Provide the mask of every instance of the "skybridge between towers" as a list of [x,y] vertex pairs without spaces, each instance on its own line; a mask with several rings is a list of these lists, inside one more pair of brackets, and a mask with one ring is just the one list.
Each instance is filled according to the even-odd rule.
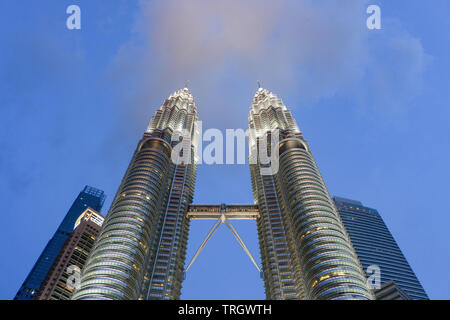
[[189,269],[197,258],[200,253],[217,230],[221,224],[225,224],[231,232],[248,256],[263,278],[263,273],[259,265],[258,265],[237,231],[232,224],[230,220],[256,220],[261,216],[257,205],[241,204],[229,204],[231,205],[223,204],[218,205],[210,204],[197,204],[190,206],[187,215],[190,220],[215,220],[216,222],[206,236],[204,240],[186,268],[185,275]]
[[187,215],[191,220],[215,220],[219,219],[223,215],[230,220],[256,220],[260,215],[259,210],[257,205],[241,204],[233,204],[229,205],[225,204],[216,205],[210,204],[199,204],[195,205],[190,205]]

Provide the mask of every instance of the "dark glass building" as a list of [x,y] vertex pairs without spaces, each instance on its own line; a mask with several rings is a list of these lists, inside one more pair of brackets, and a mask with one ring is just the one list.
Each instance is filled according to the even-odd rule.
[[47,276],[59,253],[63,247],[67,239],[73,231],[74,225],[79,216],[89,207],[99,212],[104,204],[105,198],[104,192],[95,188],[88,186],[86,186],[80,193],[69,210],[53,236],[48,243],[43,251],[16,295],[14,299],[17,300],[33,300]]
[[382,285],[392,280],[397,285],[406,292],[411,299],[418,300],[429,299],[418,279],[401,251],[393,237],[377,210],[363,206],[361,202],[338,197],[334,197],[334,200],[341,217],[364,269],[367,273],[367,268],[372,265],[379,266],[381,273],[381,285]]

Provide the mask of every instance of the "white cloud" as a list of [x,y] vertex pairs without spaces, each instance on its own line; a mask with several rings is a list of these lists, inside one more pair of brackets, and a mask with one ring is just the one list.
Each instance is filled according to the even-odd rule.
[[[147,1],[141,0],[142,12],[136,24],[135,37],[121,49],[114,64],[114,73],[129,90],[124,98],[127,106],[136,105],[136,117],[149,114],[146,108],[158,106],[166,94],[184,85],[186,79],[190,78],[196,100],[203,102],[199,107],[202,118],[219,117],[224,121],[231,121],[237,112],[232,106],[248,102],[254,92],[248,92],[246,101],[242,101],[239,85],[247,86],[249,81],[255,84],[258,79],[262,80],[264,86],[283,95],[288,94],[298,102],[310,105],[318,100],[338,94],[353,98],[355,102],[377,111],[390,113],[390,109],[403,110],[420,89],[426,58],[421,42],[393,23],[383,23],[383,30],[369,31],[366,27],[366,13],[367,1],[353,0],[344,1],[336,0],[313,1],[309,0],[279,0],[275,1],[241,0],[182,0]],[[227,91],[228,99],[223,99],[224,87]]]

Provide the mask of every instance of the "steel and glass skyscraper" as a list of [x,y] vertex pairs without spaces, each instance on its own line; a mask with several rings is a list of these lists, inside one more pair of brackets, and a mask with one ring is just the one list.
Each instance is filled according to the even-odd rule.
[[92,187],[86,186],[80,193],[69,210],[53,236],[44,249],[31,271],[22,285],[14,299],[17,300],[33,300],[50,270],[70,234],[73,232],[74,225],[78,217],[89,207],[97,211],[100,211],[105,201],[105,196],[103,191],[96,189]]
[[[193,197],[196,170],[195,157],[196,144],[198,131],[196,127],[197,111],[193,98],[188,89],[184,88],[172,94],[155,114],[137,147],[104,223],[103,228],[83,270],[80,289],[75,292],[73,299],[179,299],[184,272],[184,262],[188,235],[189,221],[187,211]],[[178,161],[186,155],[184,150],[190,150],[192,162]],[[179,152],[171,152],[181,142],[185,148]],[[183,139],[176,138],[177,132],[182,132]]]
[[[249,117],[250,141],[250,159],[258,159],[262,147],[277,152],[270,157],[279,156],[279,169],[267,175],[268,164],[260,161],[250,164],[254,199],[259,208],[260,216],[257,222],[266,293],[267,299],[374,299],[367,285],[364,273],[334,204],[310,150],[291,113],[277,96],[267,90],[260,88],[256,93],[252,103]],[[276,147],[272,145],[270,135],[278,135],[279,143]]]
[[338,197],[334,197],[337,208],[355,249],[366,272],[368,267],[374,265],[380,268],[382,285],[392,280],[413,299],[422,300],[429,299],[418,279],[407,261],[389,230],[377,210],[370,208],[364,206],[361,202]]

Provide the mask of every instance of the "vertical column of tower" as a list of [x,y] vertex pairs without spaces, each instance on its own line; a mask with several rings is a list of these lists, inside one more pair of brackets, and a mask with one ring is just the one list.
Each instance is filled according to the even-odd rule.
[[195,166],[191,165],[176,165],[173,178],[171,184],[167,207],[161,215],[159,237],[156,242],[155,256],[148,265],[147,274],[145,278],[145,286],[142,295],[142,299],[179,299],[181,294],[181,287],[184,276],[184,264],[187,245],[189,226],[189,219],[186,214],[189,205],[192,201],[193,193],[193,179],[195,179]]
[[257,220],[258,236],[260,244],[260,250],[264,276],[266,298],[270,300],[300,299],[302,296],[302,288],[299,279],[295,274],[298,267],[293,261],[289,244],[286,230],[286,226],[279,203],[277,198],[275,181],[273,176],[261,176],[259,165],[250,165],[255,201],[258,205],[261,217]]
[[[184,236],[177,242],[171,243],[172,249],[178,259],[178,264],[183,263],[189,223],[178,223],[177,228],[167,228],[168,212],[172,212],[171,207],[173,203],[172,198],[176,191],[178,175],[188,174],[189,169],[181,173],[171,159],[173,147],[179,142],[171,140],[175,131],[190,128],[194,138],[194,124],[197,117],[193,99],[187,88],[173,93],[154,116],[146,133],[140,142],[114,200],[100,235],[82,274],[81,287],[74,295],[73,299],[130,299],[147,298],[143,293],[147,291],[154,271],[153,267],[158,260],[159,248],[167,235],[176,238],[180,233]],[[179,194],[185,199],[176,214],[176,219],[183,221],[192,198]],[[193,190],[195,171],[194,176],[190,173],[188,190]],[[172,274],[171,261],[162,273]],[[191,169],[192,164],[183,164]]]
[[[289,254],[294,274],[294,280],[300,289],[300,298],[313,299],[372,299],[372,295],[366,284],[364,274],[348,236],[328,192],[319,170],[301,133],[290,112],[274,94],[266,90],[260,89],[255,96],[250,114],[249,123],[250,129],[256,130],[256,144],[264,132],[273,129],[280,129],[279,160],[279,171],[272,176],[276,186],[276,200],[280,205],[288,246]],[[270,275],[277,262],[270,254],[270,249],[263,247],[274,241],[273,237],[264,233],[264,229],[272,228],[279,223],[269,216],[267,222],[257,221],[260,237],[261,252],[268,251],[270,260],[263,263],[264,273]],[[269,200],[274,195],[266,193],[264,181],[266,177],[252,177],[255,182],[261,181],[256,189],[256,195],[259,206],[263,208],[271,204]],[[266,291],[271,292],[276,284],[266,281]],[[252,169],[252,176],[256,175],[258,170]],[[259,163],[254,167],[262,167]],[[263,238],[268,237],[269,241]]]
[[[267,299],[302,299],[304,295],[303,283],[300,274],[300,266],[298,253],[292,246],[289,221],[286,220],[286,214],[283,210],[282,200],[277,189],[276,176],[272,175],[261,175],[261,169],[266,166],[259,163],[250,165],[254,198],[259,207],[260,217],[257,221],[258,232],[264,277],[266,295]],[[275,128],[277,118],[284,119],[282,111],[278,114],[272,106],[281,106],[280,101],[271,96],[266,96],[264,91],[260,89],[255,96],[249,118],[250,135],[251,153],[250,157],[255,159],[259,149],[261,140],[266,130]],[[271,147],[269,143],[268,150]]]
[[[186,88],[172,95],[165,104],[168,117],[163,113],[158,126],[164,125],[164,122],[176,131],[184,134],[181,142],[183,151],[177,155],[171,169],[172,174],[167,191],[167,202],[161,209],[158,227],[158,235],[154,243],[154,253],[149,260],[140,299],[179,299],[181,294],[181,288],[184,277],[184,266],[189,228],[189,219],[187,215],[188,207],[193,199],[196,170],[196,162],[195,157],[198,139],[197,121],[198,119],[196,107],[192,96]],[[186,163],[182,156],[184,152],[190,152],[190,158]],[[172,145],[174,147],[179,142],[175,141]]]

